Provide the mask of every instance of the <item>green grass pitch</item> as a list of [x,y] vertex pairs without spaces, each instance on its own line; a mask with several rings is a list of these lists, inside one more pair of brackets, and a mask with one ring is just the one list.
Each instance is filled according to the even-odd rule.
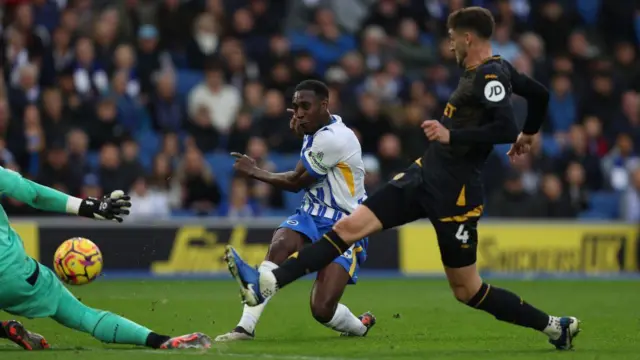
[[[491,281],[494,285],[508,288],[518,293],[526,300],[555,315],[575,315],[583,320],[582,332],[575,342],[576,350],[567,352],[556,352],[546,341],[546,337],[533,331],[498,322],[487,314],[467,308],[454,300],[444,280],[409,279],[399,280],[368,280],[364,277],[358,285],[349,287],[343,301],[356,315],[370,309],[377,317],[378,323],[366,338],[341,338],[334,332],[316,323],[310,315],[309,306],[310,281],[302,281],[283,290],[268,306],[258,327],[256,340],[235,343],[217,344],[209,351],[156,351],[124,346],[102,344],[87,335],[65,329],[51,320],[22,320],[29,328],[46,336],[54,348],[49,352],[28,353],[5,341],[0,341],[0,359],[66,359],[81,358],[85,360],[112,359],[279,359],[283,360],[394,359],[448,359],[452,360],[503,359],[578,359],[582,360],[625,359],[640,359],[640,281]],[[86,304],[118,313],[160,332],[175,335],[196,331],[204,332],[213,337],[234,328],[241,312],[236,283],[229,281],[153,281],[99,281],[90,285],[70,289]],[[10,316],[4,312],[1,317],[5,319]]]

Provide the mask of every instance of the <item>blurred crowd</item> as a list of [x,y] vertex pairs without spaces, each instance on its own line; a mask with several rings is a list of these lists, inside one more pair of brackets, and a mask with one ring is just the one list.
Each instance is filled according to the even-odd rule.
[[[134,199],[134,216],[202,215],[240,217],[288,214],[297,200],[266,185],[236,176],[230,171],[229,151],[248,153],[264,168],[281,171],[294,167],[301,144],[289,130],[286,109],[296,84],[303,79],[318,78],[330,86],[330,111],[341,115],[362,141],[369,193],[421,155],[428,143],[418,125],[425,119],[439,118],[461,72],[450,52],[445,23],[449,12],[471,4],[490,8],[497,20],[493,51],[550,88],[551,96],[547,120],[530,156],[511,166],[505,159],[506,148],[497,146],[485,169],[488,216],[559,218],[620,218],[630,221],[640,221],[640,165],[637,148],[640,138],[640,69],[637,50],[640,43],[640,8],[632,0],[289,0],[3,0],[0,48],[3,75],[0,81],[0,162],[39,182],[74,195],[99,196],[115,189],[129,189]],[[1,202],[9,214],[35,215],[36,211],[6,197]],[[513,98],[517,119],[524,121],[527,101]]]

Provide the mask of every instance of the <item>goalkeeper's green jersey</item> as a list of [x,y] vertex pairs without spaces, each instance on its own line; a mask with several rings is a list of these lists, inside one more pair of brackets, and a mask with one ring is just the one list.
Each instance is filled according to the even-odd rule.
[[[17,172],[0,167],[0,193],[4,196],[10,197],[40,210],[63,213],[68,211],[67,206],[70,196],[51,188],[43,186],[24,178]],[[21,239],[11,226],[7,214],[0,205],[0,276],[12,271],[11,266],[28,260]]]

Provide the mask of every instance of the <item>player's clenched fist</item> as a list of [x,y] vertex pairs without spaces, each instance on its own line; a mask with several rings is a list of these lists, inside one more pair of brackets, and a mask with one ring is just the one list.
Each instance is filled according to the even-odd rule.
[[232,152],[231,155],[236,158],[235,163],[233,167],[235,171],[239,173],[250,177],[254,175],[256,170],[258,169],[255,160],[248,156],[237,152]]
[[110,220],[119,222],[123,222],[123,216],[130,214],[131,202],[131,198],[121,190],[117,190],[100,199],[92,198],[90,197],[82,200],[77,215],[99,220]]
[[425,120],[421,126],[425,134],[430,141],[437,141],[444,144],[448,144],[450,141],[450,133],[448,129],[442,125],[439,121],[435,120]]

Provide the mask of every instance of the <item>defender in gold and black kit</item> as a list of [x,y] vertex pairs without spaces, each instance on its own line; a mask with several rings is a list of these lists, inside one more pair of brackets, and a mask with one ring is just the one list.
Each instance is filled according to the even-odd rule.
[[[234,249],[228,248],[227,257],[230,271],[240,284],[243,297],[250,306],[261,303],[284,286],[307,273],[321,269],[360,239],[379,231],[403,225],[424,218],[429,219],[435,228],[445,272],[454,296],[462,303],[489,313],[499,320],[534,329],[547,335],[550,343],[560,350],[571,349],[573,339],[579,332],[579,321],[574,317],[561,317],[551,316],[529,304],[515,293],[483,283],[476,266],[478,221],[483,211],[483,190],[481,175],[484,164],[495,144],[513,144],[508,154],[513,160],[529,151],[534,136],[539,130],[547,111],[549,94],[546,88],[534,80],[518,72],[506,61],[492,53],[490,41],[495,25],[491,12],[481,7],[468,7],[449,14],[448,23],[451,45],[459,65],[465,69],[457,88],[452,94],[440,120],[427,120],[421,126],[430,143],[423,156],[366,200],[353,213],[337,222],[331,231],[324,235],[323,239],[303,249],[276,269],[269,271],[257,271],[243,261]],[[523,96],[528,102],[528,112],[524,127],[520,132],[515,122],[511,101],[512,93]]]

